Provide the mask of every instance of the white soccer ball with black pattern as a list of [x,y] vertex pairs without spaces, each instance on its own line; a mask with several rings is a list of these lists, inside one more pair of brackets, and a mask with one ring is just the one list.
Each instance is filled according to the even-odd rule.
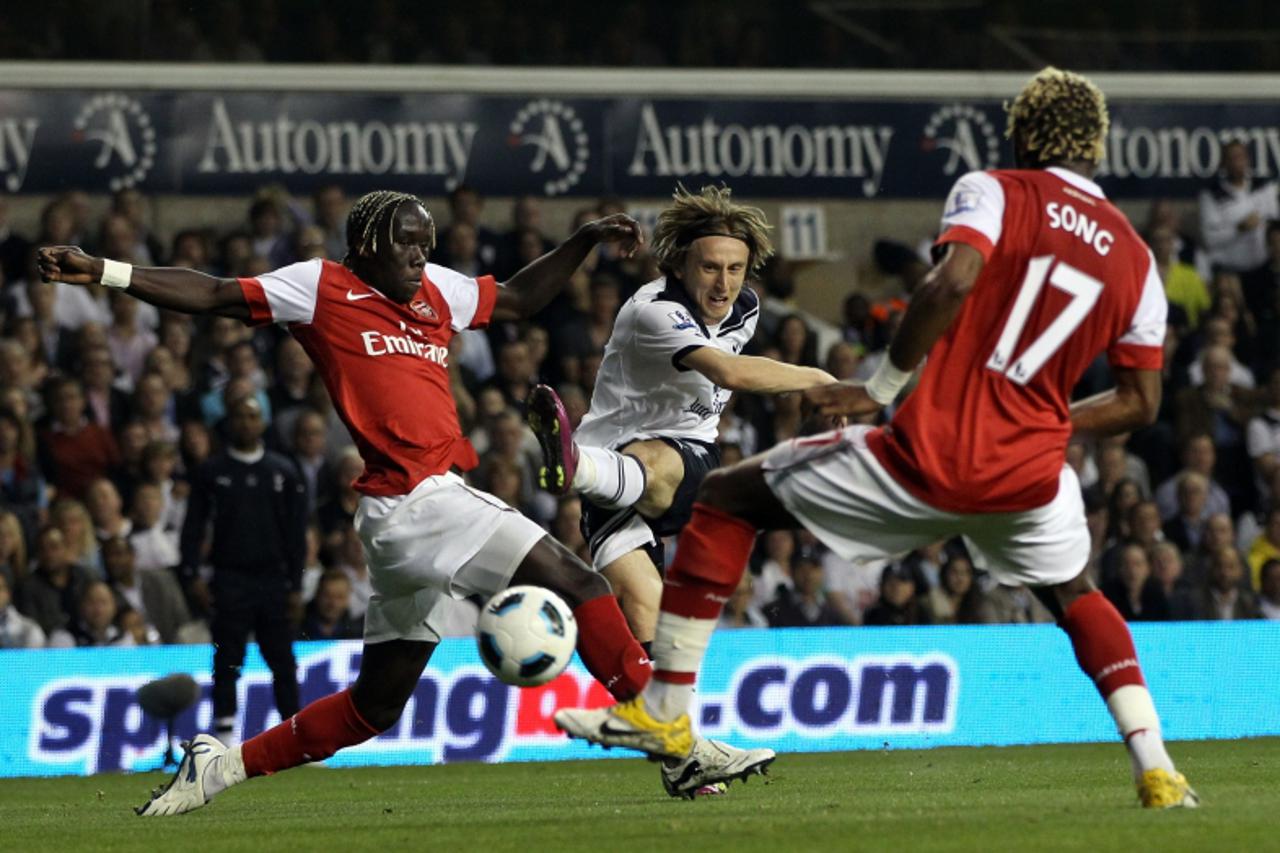
[[567,666],[575,650],[577,635],[576,620],[566,603],[551,591],[535,586],[521,585],[508,588],[494,596],[482,609],[477,623],[477,638],[480,655],[486,666],[498,679],[515,686],[530,687],[544,684],[558,676]]

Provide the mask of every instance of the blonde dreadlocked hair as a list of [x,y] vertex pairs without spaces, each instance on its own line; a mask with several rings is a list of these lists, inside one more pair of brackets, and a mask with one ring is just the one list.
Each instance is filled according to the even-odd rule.
[[679,185],[673,196],[673,204],[661,212],[652,235],[652,252],[663,274],[671,275],[682,267],[690,245],[696,239],[706,236],[727,236],[742,240],[749,248],[749,270],[755,272],[775,252],[769,237],[770,226],[760,208],[732,203],[730,189],[724,186],[706,186],[696,195]]
[[[382,190],[368,193],[357,200],[350,211],[346,225],[347,252],[343,263],[351,263],[360,253],[376,254],[379,247],[379,235],[384,234],[389,242],[391,237],[392,222],[395,210],[403,203],[412,202],[425,207],[415,195],[394,191]],[[428,211],[427,222],[430,234],[430,248],[434,249],[436,236],[434,221]]]
[[1008,114],[1006,137],[1015,140],[1026,155],[1038,165],[1076,160],[1098,165],[1104,157],[1109,120],[1105,98],[1101,91],[1084,76],[1050,66],[1043,69],[1028,82],[1011,104],[1004,105]]

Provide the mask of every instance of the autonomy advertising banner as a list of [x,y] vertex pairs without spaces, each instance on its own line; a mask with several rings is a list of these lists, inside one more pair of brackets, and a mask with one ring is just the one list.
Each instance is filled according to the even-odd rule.
[[[1110,718],[1088,679],[1078,671],[1067,638],[1053,625],[927,628],[745,630],[716,634],[700,679],[697,714],[702,732],[744,746],[769,746],[784,752],[1101,741],[1117,739]],[[203,686],[202,700],[177,720],[174,736],[184,739],[210,726],[208,647],[0,651],[0,776],[32,776],[154,769],[164,752],[163,726],[140,710],[133,695],[142,683],[173,672],[190,672]],[[416,764],[472,760],[494,762],[606,757],[606,753],[560,736],[550,719],[556,707],[609,702],[606,692],[575,663],[568,673],[541,689],[519,690],[496,681],[484,670],[469,638],[442,642],[398,724],[370,742],[336,755],[329,766]],[[1234,738],[1280,734],[1280,623],[1135,624],[1138,649],[1169,739]],[[304,705],[351,682],[359,668],[360,643],[299,643],[299,674]],[[272,707],[269,674],[254,648],[240,682],[239,736],[248,737],[279,721]]]
[[[676,185],[723,181],[745,196],[803,198],[943,198],[956,177],[966,171],[1011,165],[999,100],[852,100],[505,97],[436,94],[250,93],[0,90],[0,180],[8,193],[43,193],[78,187],[101,193],[129,186],[162,193],[245,193],[275,181],[300,194],[334,181],[353,193],[392,186],[432,197],[465,182],[487,195],[599,196],[666,197]],[[1217,171],[1223,140],[1243,139],[1262,179],[1280,175],[1280,102],[1114,102],[1102,184],[1115,196],[1191,196]]]

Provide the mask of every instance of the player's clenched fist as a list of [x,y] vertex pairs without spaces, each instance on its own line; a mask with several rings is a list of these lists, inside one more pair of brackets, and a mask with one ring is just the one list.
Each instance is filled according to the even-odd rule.
[[823,415],[856,418],[877,412],[883,407],[868,395],[864,385],[842,382],[805,389],[802,393],[806,402],[813,406],[816,412]]
[[90,256],[75,246],[51,246],[38,249],[38,266],[43,281],[85,285],[100,282],[102,268],[101,261]]
[[644,241],[642,231],[638,222],[628,215],[619,213],[589,222],[585,226],[597,242],[621,244],[622,254],[626,257],[632,257]]

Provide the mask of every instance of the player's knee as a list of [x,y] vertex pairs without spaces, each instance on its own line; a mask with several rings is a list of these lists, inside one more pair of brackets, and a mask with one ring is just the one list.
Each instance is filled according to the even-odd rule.
[[366,690],[361,690],[361,685],[358,680],[352,692],[352,701],[362,720],[375,730],[382,732],[394,726],[400,718],[409,697],[393,696],[385,692]]
[[732,511],[733,489],[732,479],[728,469],[717,469],[708,473],[700,485],[697,496],[697,502],[726,511]]

